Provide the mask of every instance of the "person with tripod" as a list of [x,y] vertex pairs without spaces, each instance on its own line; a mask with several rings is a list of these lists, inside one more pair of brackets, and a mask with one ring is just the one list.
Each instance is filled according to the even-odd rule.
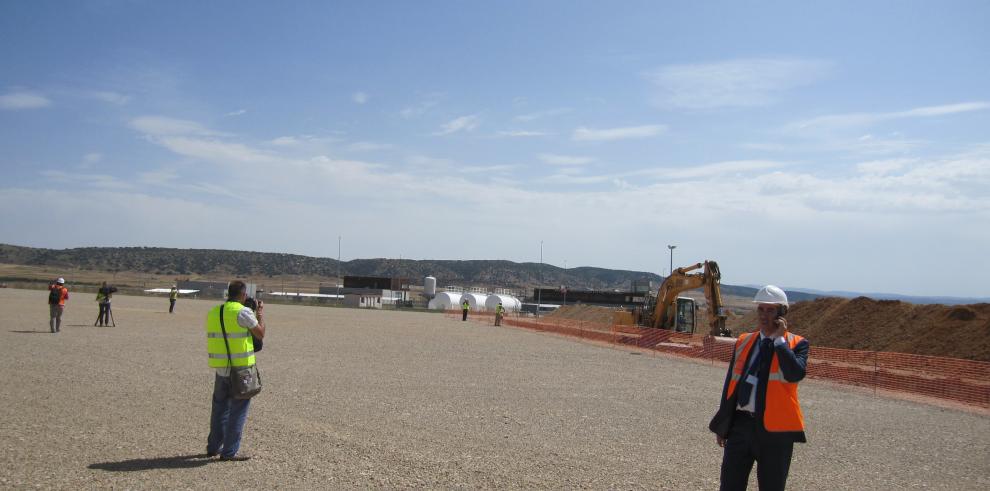
[[94,324],[101,327],[110,326],[112,321],[111,306],[111,301],[112,295],[117,289],[114,287],[110,286],[104,281],[96,296],[96,300],[99,306],[99,312],[97,320]]

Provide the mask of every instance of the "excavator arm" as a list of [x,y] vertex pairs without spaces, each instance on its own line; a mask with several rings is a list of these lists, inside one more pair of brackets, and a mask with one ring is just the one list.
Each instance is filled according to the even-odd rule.
[[[657,328],[671,329],[675,324],[675,305],[679,294],[688,290],[702,288],[706,299],[709,312],[711,334],[716,336],[725,335],[725,328],[726,316],[723,309],[720,287],[721,275],[717,264],[714,260],[675,269],[661,285],[657,292],[656,301],[649,323],[652,327]],[[704,268],[701,273],[691,273],[689,272]]]

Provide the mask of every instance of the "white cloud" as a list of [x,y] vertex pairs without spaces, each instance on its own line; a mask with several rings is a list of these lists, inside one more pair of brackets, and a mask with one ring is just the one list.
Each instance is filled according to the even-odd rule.
[[368,101],[369,97],[367,93],[358,91],[352,94],[352,99],[356,104],[363,105]]
[[573,110],[570,108],[562,107],[525,114],[516,116],[514,119],[521,122],[527,122],[568,113]]
[[781,92],[811,83],[824,77],[831,71],[832,64],[824,61],[786,58],[757,58],[716,62],[665,66],[647,76],[654,86],[653,102],[659,106],[698,109],[725,107],[746,107],[767,105],[775,102]]
[[269,142],[270,144],[280,146],[290,146],[297,145],[301,142],[300,138],[293,136],[283,136],[274,139]]
[[535,137],[548,136],[552,134],[547,132],[539,131],[513,130],[506,130],[504,131],[498,131],[495,136],[500,137],[508,137],[512,138],[519,137]]
[[161,116],[141,116],[130,121],[131,127],[150,136],[183,135],[196,135],[203,136],[220,135],[220,133],[215,132],[196,122],[185,120]]
[[587,164],[596,160],[592,157],[580,156],[572,156],[544,153],[542,153],[537,156],[541,161],[551,165],[564,166],[574,166]]
[[41,172],[42,175],[58,183],[66,183],[106,189],[132,189],[132,185],[117,177],[111,175],[90,173],[72,173],[59,170],[46,170]]
[[575,130],[572,136],[573,141],[612,141],[626,139],[636,139],[653,137],[661,134],[665,132],[667,128],[665,125],[643,125],[641,126],[623,127],[603,129],[592,129],[584,127],[580,127]]
[[886,121],[911,118],[920,118],[942,116],[990,109],[990,102],[977,101],[962,103],[922,107],[896,112],[851,113],[827,115],[790,123],[783,128],[788,132],[811,132],[816,131],[853,129],[867,126]]
[[249,112],[245,109],[240,109],[238,110],[226,113],[225,116],[232,117],[243,115]]
[[480,118],[476,115],[467,115],[465,116],[461,116],[441,125],[441,129],[432,134],[435,136],[443,136],[462,131],[472,131],[480,125]]
[[181,136],[168,136],[156,139],[157,143],[180,155],[223,164],[260,163],[277,164],[280,159],[276,156],[240,143],[233,143],[199,137]]
[[362,141],[352,143],[347,146],[348,149],[354,151],[372,151],[388,149],[392,148],[394,146],[391,144]]
[[35,92],[18,90],[0,96],[0,109],[9,110],[30,109],[48,107],[53,103],[43,95]]
[[918,161],[915,159],[888,159],[874,161],[864,162],[857,164],[856,168],[859,173],[878,176],[887,175],[904,168],[908,165]]
[[423,115],[439,104],[442,94],[438,93],[431,93],[425,95],[420,101],[405,107],[398,113],[403,119],[412,119]]
[[130,102],[132,98],[131,96],[111,91],[89,91],[87,94],[88,97],[104,102],[117,105],[124,105]]
[[93,164],[101,162],[103,159],[103,154],[96,152],[88,153],[83,156],[83,161],[87,164]]
[[719,177],[723,178],[733,176],[749,176],[758,175],[765,171],[786,166],[783,162],[760,160],[741,160],[739,161],[727,161],[693,166],[671,167],[662,167],[625,173],[619,177],[642,176],[650,176],[657,180],[684,179],[706,179]]

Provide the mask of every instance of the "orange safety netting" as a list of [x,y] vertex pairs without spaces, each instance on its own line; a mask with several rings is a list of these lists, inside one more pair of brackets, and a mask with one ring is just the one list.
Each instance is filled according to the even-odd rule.
[[[807,368],[807,376],[855,386],[935,398],[990,409],[990,362],[911,354],[816,347],[812,343]],[[556,333],[590,340],[634,347],[673,355],[724,363],[730,362],[735,339],[707,335],[678,333],[666,330],[624,325],[615,325],[568,319],[526,317],[508,313],[502,321],[506,325]],[[493,324],[494,313],[471,311],[468,319]],[[459,319],[462,314],[459,309],[446,313]]]

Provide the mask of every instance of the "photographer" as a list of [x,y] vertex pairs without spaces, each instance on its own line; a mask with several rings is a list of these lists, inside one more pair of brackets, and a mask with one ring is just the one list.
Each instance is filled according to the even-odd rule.
[[61,321],[64,310],[65,304],[69,297],[68,289],[64,286],[66,281],[61,277],[49,284],[49,296],[48,303],[50,307],[50,327],[51,333],[60,333]]
[[99,308],[97,324],[101,327],[110,325],[110,314],[112,294],[117,291],[117,287],[110,286],[104,281],[97,293],[96,298]]
[[207,448],[207,457],[220,456],[221,460],[248,460],[247,456],[237,456],[250,402],[250,398],[236,398],[231,396],[231,368],[252,367],[256,364],[255,353],[261,346],[256,347],[254,340],[261,340],[265,337],[264,304],[258,300],[255,309],[249,308],[245,282],[233,281],[229,284],[227,301],[209,311],[206,321],[207,342],[209,366],[215,370],[211,417]]

